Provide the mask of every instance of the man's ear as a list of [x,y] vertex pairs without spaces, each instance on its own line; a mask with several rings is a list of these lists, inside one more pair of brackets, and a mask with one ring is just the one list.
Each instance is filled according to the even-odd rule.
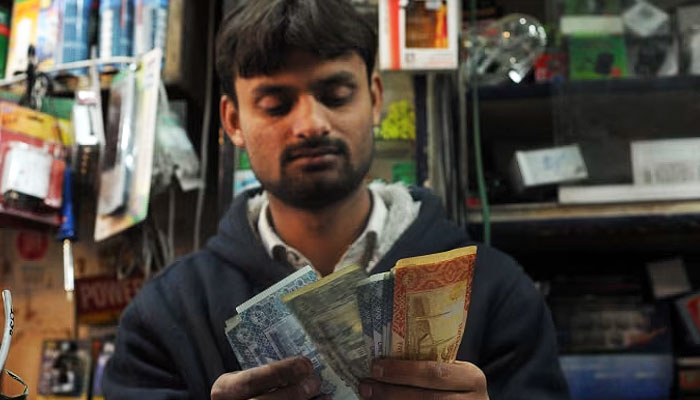
[[245,149],[245,143],[240,126],[239,114],[237,108],[232,99],[229,96],[225,95],[221,97],[220,106],[220,115],[222,124],[225,131],[234,145]]
[[373,122],[375,126],[381,124],[381,117],[383,101],[383,83],[380,75],[376,71],[372,73],[370,88],[372,102],[373,118]]

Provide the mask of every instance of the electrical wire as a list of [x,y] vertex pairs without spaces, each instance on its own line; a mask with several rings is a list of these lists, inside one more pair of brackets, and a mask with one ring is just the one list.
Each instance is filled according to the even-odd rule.
[[482,149],[479,110],[479,89],[478,80],[476,76],[476,50],[477,24],[477,4],[476,0],[470,0],[471,34],[471,43],[469,56],[471,67],[470,75],[472,100],[474,143],[474,147],[477,179],[479,195],[482,209],[483,241],[486,245],[491,245],[491,232],[490,209],[486,187],[484,172]]
[[166,264],[169,264],[173,262],[175,258],[174,237],[174,231],[176,211],[176,197],[175,186],[174,182],[171,182],[168,195],[169,197],[168,215],[167,230],[167,257]]
[[208,162],[208,149],[212,109],[213,75],[213,69],[212,60],[214,56],[215,24],[215,20],[216,1],[210,1],[207,47],[205,103],[202,127],[201,150],[200,148],[201,170],[200,172],[201,186],[198,194],[195,214],[193,247],[196,252],[200,246],[200,240],[201,222],[206,189]]
[[464,226],[468,223],[467,212],[467,203],[466,198],[468,194],[469,180],[469,152],[468,145],[469,139],[467,111],[468,112],[467,92],[466,88],[468,83],[465,74],[460,69],[457,76],[458,83],[459,115],[459,136],[457,141],[458,155],[458,169],[459,167],[458,181],[459,205],[458,203],[459,215],[458,221],[460,226]]
[[4,368],[10,349],[12,336],[14,331],[14,318],[12,298],[11,292],[8,290],[2,290],[2,296],[4,308],[4,329],[2,337],[2,344],[0,347],[0,374]]

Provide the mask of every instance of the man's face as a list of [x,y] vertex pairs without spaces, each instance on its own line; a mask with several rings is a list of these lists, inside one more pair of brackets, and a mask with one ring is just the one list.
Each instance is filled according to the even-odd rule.
[[379,123],[381,108],[382,84],[377,74],[368,83],[366,67],[361,57],[354,53],[331,60],[319,60],[304,52],[294,52],[285,58],[287,69],[270,76],[259,76],[247,79],[238,77],[235,82],[238,107],[226,96],[221,101],[221,113],[224,126],[236,145],[247,149],[253,170],[265,189],[288,205],[303,209],[320,209],[346,198],[358,188],[370,168],[374,150],[372,126]]

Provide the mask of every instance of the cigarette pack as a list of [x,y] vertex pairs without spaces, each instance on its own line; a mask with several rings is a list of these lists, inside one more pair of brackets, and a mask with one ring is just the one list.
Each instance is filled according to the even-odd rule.
[[446,70],[458,68],[459,61],[458,57],[459,45],[458,35],[460,15],[458,0],[434,0],[418,1],[396,0],[379,1],[379,53],[380,69],[385,70]]

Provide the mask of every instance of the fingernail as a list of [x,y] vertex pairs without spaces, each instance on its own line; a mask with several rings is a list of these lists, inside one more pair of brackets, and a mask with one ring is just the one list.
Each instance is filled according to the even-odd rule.
[[315,377],[310,377],[303,381],[302,386],[303,389],[306,394],[306,395],[311,396],[315,394],[317,394],[316,393],[320,387],[321,383],[319,379]]
[[371,398],[372,394],[372,386],[368,384],[363,383],[359,385],[359,389],[360,395],[364,398]]
[[372,369],[372,374],[374,378],[381,378],[383,375],[383,368],[381,365],[375,364]]

